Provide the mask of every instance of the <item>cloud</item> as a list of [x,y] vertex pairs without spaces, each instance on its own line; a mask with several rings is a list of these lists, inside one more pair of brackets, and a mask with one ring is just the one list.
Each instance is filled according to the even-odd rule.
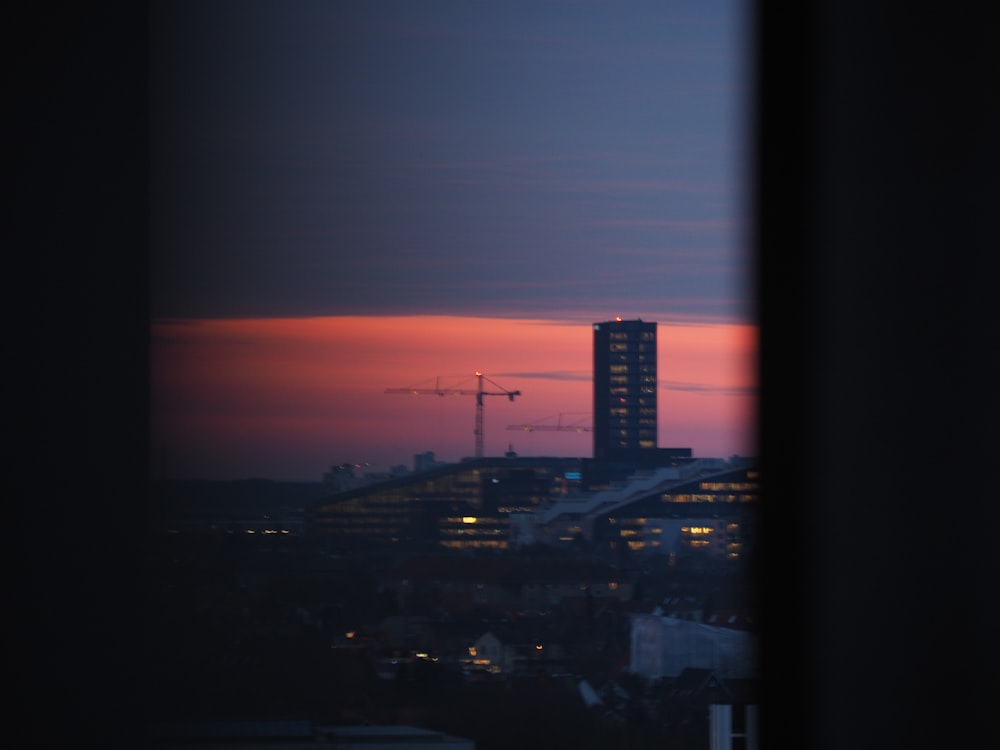
[[715,231],[729,229],[737,225],[731,218],[718,218],[714,219],[701,220],[679,219],[609,219],[590,221],[590,226],[640,228],[649,228],[679,230],[708,230]]
[[[157,10],[154,97],[156,120],[151,165],[154,200],[151,252],[151,308],[157,316],[202,317],[419,313],[559,316],[564,311],[632,307],[712,320],[748,320],[749,293],[736,300],[746,248],[739,225],[730,111],[740,73],[734,64],[731,8],[653,4],[626,14],[608,4],[463,4],[431,2],[388,7],[381,4],[280,6],[249,17],[236,3]],[[691,52],[714,53],[691,63]]]
[[592,378],[592,371],[513,371],[509,372],[498,373],[496,377],[531,379],[562,381],[569,382],[590,381]]
[[757,386],[712,385],[703,383],[687,383],[675,381],[662,381],[659,385],[662,390],[682,392],[701,393],[720,395],[745,396],[756,396],[758,392]]

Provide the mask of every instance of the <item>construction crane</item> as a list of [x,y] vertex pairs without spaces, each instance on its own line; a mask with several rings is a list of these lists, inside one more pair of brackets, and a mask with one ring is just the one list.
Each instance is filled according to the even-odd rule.
[[[579,412],[573,413],[562,413],[545,417],[535,423],[526,424],[508,425],[507,430],[517,430],[526,432],[541,431],[563,431],[586,432],[592,431],[592,427],[574,422],[574,423],[563,424],[563,417],[569,414],[583,414],[587,417],[591,417],[589,413]],[[543,422],[552,418],[554,416],[558,418],[555,424]],[[577,422],[582,421],[578,418]]]
[[[475,390],[458,387],[445,388],[440,385],[440,377],[436,378],[434,387],[387,388],[384,393],[395,394],[435,395],[441,396],[452,395],[472,395],[476,396],[475,455],[478,459],[483,456],[484,421],[483,406],[484,396],[507,396],[510,401],[522,393],[518,390],[507,390],[488,378],[480,371],[476,371],[477,386]],[[483,381],[488,382],[499,389],[499,391],[484,391]]]

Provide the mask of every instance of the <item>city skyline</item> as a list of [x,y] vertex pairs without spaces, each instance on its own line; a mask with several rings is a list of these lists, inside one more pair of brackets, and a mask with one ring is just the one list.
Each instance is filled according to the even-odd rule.
[[447,406],[383,393],[439,377],[458,382],[478,370],[524,395],[512,403],[486,403],[485,448],[488,453],[591,455],[589,436],[577,433],[517,433],[505,427],[592,408],[590,325],[619,316],[657,322],[660,330],[660,446],[691,447],[697,456],[753,453],[756,340],[749,233],[749,9],[735,2],[601,3],[244,3],[218,2],[165,4],[151,9],[151,271],[153,472],[186,478],[317,479],[332,463],[369,462],[382,471],[429,449],[449,462],[473,454],[473,399]]
[[[520,455],[591,457],[592,433],[507,430],[508,425],[542,422],[552,425],[560,413],[586,417],[592,407],[592,324],[578,321],[472,319],[440,316],[413,316],[172,322],[153,325],[154,473],[174,478],[233,479],[256,477],[280,480],[317,481],[330,466],[345,463],[371,464],[365,471],[384,471],[401,464],[411,468],[416,454],[432,450],[439,460],[454,461],[474,455],[475,397],[435,397],[385,394],[387,388],[435,385],[476,389],[476,366],[503,388],[522,391],[517,399],[485,398],[484,445],[486,455],[501,455],[510,447]],[[695,456],[756,455],[756,330],[753,326],[659,323],[659,446],[692,448]],[[357,358],[344,362],[344,350]]]

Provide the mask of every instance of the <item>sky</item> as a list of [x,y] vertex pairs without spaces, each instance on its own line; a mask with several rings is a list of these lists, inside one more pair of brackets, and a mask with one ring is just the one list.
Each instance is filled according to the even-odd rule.
[[382,472],[428,450],[451,462],[474,454],[475,397],[401,396],[385,389],[435,383],[474,388],[477,369],[520,398],[485,398],[485,454],[591,456],[591,434],[584,432],[507,430],[509,424],[570,422],[590,424],[592,323],[621,317],[659,323],[659,444],[707,456],[754,455],[757,336],[750,246],[749,7],[733,0],[636,2],[562,1],[279,2],[180,0],[151,8],[151,467],[156,475],[183,478],[317,481],[333,465],[351,461]]

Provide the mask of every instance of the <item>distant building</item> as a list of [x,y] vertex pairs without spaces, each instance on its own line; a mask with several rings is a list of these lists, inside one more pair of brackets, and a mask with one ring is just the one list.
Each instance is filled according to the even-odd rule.
[[363,483],[365,485],[406,476],[409,474],[409,469],[403,464],[391,466],[388,472],[365,472]]
[[441,466],[446,465],[446,462],[436,460],[434,451],[426,451],[419,454],[415,454],[414,459],[414,472],[420,472]]
[[323,483],[332,492],[339,492],[351,489],[360,486],[364,484],[363,480],[355,475],[355,469],[360,467],[361,464],[343,463],[331,467],[329,471],[323,474],[322,479]]
[[608,483],[640,468],[655,468],[679,464],[692,458],[691,448],[658,448],[658,432],[657,323],[638,320],[624,321],[620,319],[593,324],[593,458],[585,463],[584,470],[592,484]]
[[634,320],[617,320],[593,324],[593,419],[594,459],[607,459],[633,456],[657,449],[657,324]]
[[454,550],[499,550],[541,544],[557,545],[579,543],[609,552],[620,550],[657,553],[683,559],[721,562],[743,560],[756,541],[755,518],[760,480],[755,461],[741,460],[737,469],[722,459],[692,459],[655,469],[640,469],[600,491],[587,491],[586,476],[579,481],[581,462],[576,459],[533,457],[471,459],[344,491],[315,502],[306,508],[305,532],[326,537],[348,547],[373,543],[429,545]]
[[507,549],[509,540],[509,517],[512,513],[529,512],[553,496],[566,491],[566,475],[580,474],[580,464],[578,459],[531,457],[486,457],[435,467],[425,471],[341,492],[312,504],[306,510],[306,533],[327,537],[349,547],[369,545],[374,542],[392,545],[427,544],[455,550]]
[[754,705],[711,704],[709,708],[709,750],[730,750],[737,747],[742,747],[748,750],[756,750],[759,746],[757,720],[758,707]]
[[633,614],[630,635],[630,660],[629,671],[647,679],[675,678],[688,668],[709,669],[723,678],[747,679],[757,677],[757,639],[751,632],[708,625],[693,621],[653,614]]
[[455,737],[434,730],[402,725],[358,725],[353,726],[328,726],[320,727],[320,733],[331,740],[333,750],[475,750],[475,743],[470,739]]
[[144,746],[159,750],[193,750],[197,748],[228,748],[235,750],[242,748],[253,748],[257,750],[289,750],[296,748],[319,750],[334,750],[334,745],[320,734],[312,722],[305,720],[205,720],[169,722],[152,727]]
[[756,540],[755,522],[760,480],[756,462],[742,459],[736,468],[722,459],[695,459],[680,465],[641,470],[601,491],[556,496],[534,512],[511,515],[509,527],[512,547],[541,543],[553,545],[570,544],[582,541],[607,551],[626,549],[633,552],[651,552],[680,558],[722,561],[744,559]]
[[313,750],[462,750],[476,750],[473,740],[448,735],[438,731],[406,725],[315,725],[312,721],[296,720],[259,721],[221,721],[177,722],[155,727],[148,745],[156,750],[192,750],[199,748],[274,750],[288,750],[292,748],[309,748]]
[[533,625],[518,623],[497,624],[493,623],[468,648],[468,656],[460,661],[466,673],[482,673],[500,675],[524,675],[535,676],[541,673],[555,674],[566,673],[572,660],[567,658],[567,647],[550,633]]
[[653,476],[676,472],[674,480],[667,479],[645,493],[636,492],[621,496],[617,503],[610,503],[591,515],[589,528],[595,546],[613,549],[624,547],[634,552],[646,551],[675,556],[680,559],[720,562],[745,560],[757,542],[757,513],[761,482],[756,463],[743,463],[738,468],[710,466],[711,459],[702,459],[687,466],[661,470]]

